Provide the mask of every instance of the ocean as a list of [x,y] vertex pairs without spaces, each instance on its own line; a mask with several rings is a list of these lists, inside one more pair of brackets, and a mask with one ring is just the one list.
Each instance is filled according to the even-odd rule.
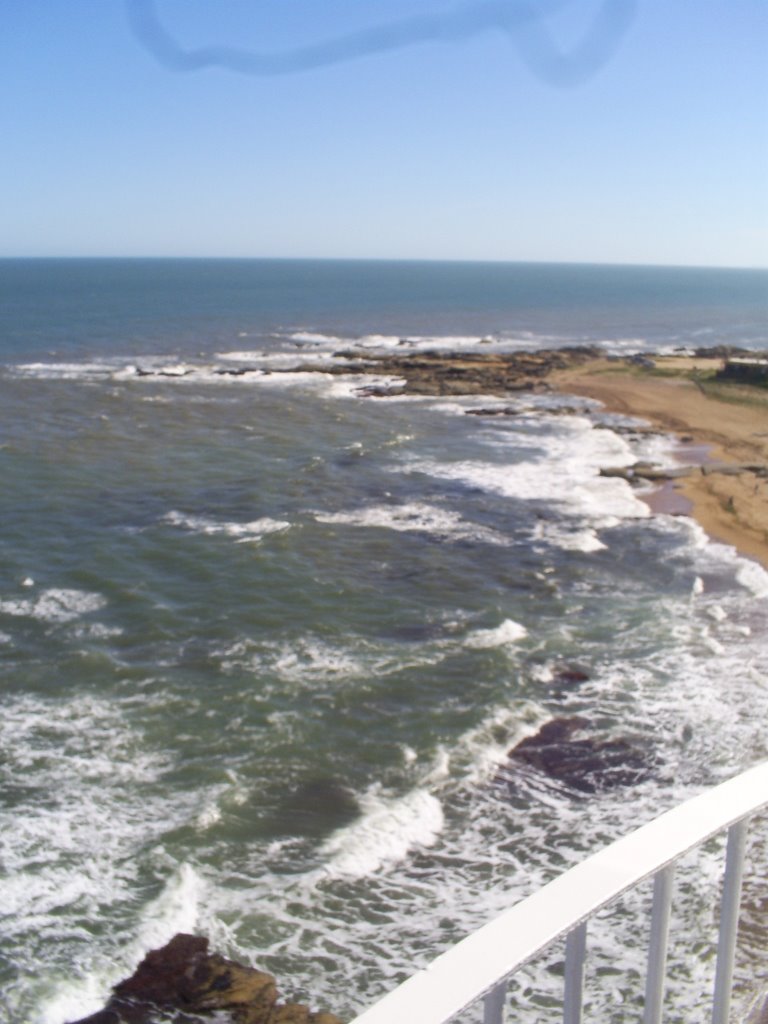
[[[494,398],[363,397],[369,378],[313,372],[333,364],[337,351],[514,350],[597,344],[614,356],[724,344],[768,348],[766,271],[513,264],[234,260],[39,260],[0,260],[0,664],[0,851],[0,1006],[9,1024],[61,1024],[99,1009],[112,986],[178,930],[205,933],[216,951],[274,972],[282,993],[349,1018],[442,950],[588,853],[678,802],[768,756],[768,658],[765,645],[768,573],[682,516],[652,515],[640,492],[598,471],[644,459],[673,464],[675,443],[589,401],[551,392]],[[648,770],[632,784],[586,793],[508,763],[507,751],[552,718],[576,715],[601,739],[622,738],[644,753]],[[718,883],[722,845],[715,843],[678,883],[669,997],[684,1019],[698,1019],[715,970],[710,896]],[[595,1019],[622,1024],[637,1012],[636,981],[645,941],[632,914],[650,898],[641,888],[615,924],[599,919],[591,933],[587,995]],[[512,986],[517,1021],[549,1022],[563,969],[557,950]],[[765,947],[757,899],[748,887],[738,972],[746,986]],[[768,850],[756,835],[749,856],[764,876]],[[495,404],[514,408],[513,416],[466,415]]]

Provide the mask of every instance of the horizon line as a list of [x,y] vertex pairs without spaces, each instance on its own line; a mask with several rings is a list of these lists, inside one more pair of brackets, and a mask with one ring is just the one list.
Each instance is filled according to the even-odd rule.
[[579,266],[678,269],[768,271],[768,265],[748,264],[683,263],[677,262],[662,263],[646,261],[582,259],[540,259],[475,257],[367,256],[297,256],[166,254],[39,254],[0,254],[0,261],[26,260],[143,261],[275,262],[380,263],[411,263],[501,265]]

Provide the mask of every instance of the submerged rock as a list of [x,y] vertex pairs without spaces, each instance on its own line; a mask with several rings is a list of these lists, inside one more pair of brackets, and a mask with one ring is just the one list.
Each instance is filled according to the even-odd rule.
[[282,802],[276,812],[271,826],[274,832],[281,835],[300,835],[320,837],[349,823],[359,817],[361,810],[353,791],[338,780],[328,777],[320,777],[302,782]]
[[565,686],[572,686],[589,681],[590,675],[585,669],[580,666],[574,665],[562,665],[555,669],[553,677],[554,681]]
[[166,946],[148,953],[133,975],[114,987],[113,994],[104,1009],[72,1024],[209,1024],[282,1024],[342,1024],[338,1018],[327,1012],[313,1012],[301,1003],[278,1004],[275,980],[269,973],[245,966],[208,952],[208,939],[186,934],[177,934]]
[[[641,781],[649,775],[650,768],[645,754],[624,738],[603,739],[593,736],[574,737],[586,730],[589,725],[587,720],[579,716],[556,718],[542,726],[537,734],[525,738],[508,752],[509,761],[525,764],[579,791],[590,793],[619,786],[628,786]],[[506,782],[514,781],[508,770],[499,776]]]

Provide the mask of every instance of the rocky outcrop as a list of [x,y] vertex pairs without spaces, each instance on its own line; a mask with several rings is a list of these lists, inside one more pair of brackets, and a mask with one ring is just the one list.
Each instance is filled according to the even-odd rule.
[[196,936],[178,933],[167,945],[148,954],[131,977],[118,984],[104,1009],[72,1024],[161,1024],[245,1024],[342,1024],[338,1018],[327,1012],[312,1012],[306,1005],[293,1003],[278,1004],[275,980],[269,973],[245,966],[208,952],[208,939]]
[[[370,387],[361,386],[357,393],[371,397],[406,394],[430,396],[501,395],[523,391],[548,390],[545,378],[553,371],[567,369],[603,355],[597,347],[577,346],[568,348],[532,352],[498,353],[479,351],[448,352],[437,350],[418,352],[387,352],[353,349],[336,352],[333,360],[310,361],[287,367],[266,369],[255,362],[249,365],[214,365],[203,369],[223,379],[286,373],[318,373],[323,375],[397,377],[399,382],[391,384],[371,383]],[[136,365],[121,371],[121,376],[131,375],[142,378],[157,379],[193,376],[199,367],[180,364],[154,367]]]
[[608,467],[600,470],[600,475],[604,477],[619,478],[632,482],[646,481],[657,482],[681,478],[689,476],[698,471],[698,467],[685,465],[673,467],[663,468],[647,463],[638,463],[628,467]]
[[[602,355],[601,350],[587,346],[535,352],[495,353],[429,351],[413,354],[367,353],[364,361],[360,361],[360,353],[354,350],[335,353],[338,359],[347,361],[331,367],[324,363],[322,372],[367,374],[397,376],[405,384],[393,387],[377,385],[362,389],[361,393],[375,398],[401,393],[437,396],[452,396],[478,394],[502,395],[517,391],[547,390],[546,377],[554,371],[576,366]],[[307,371],[318,370],[317,366],[308,365],[300,368]]]
[[648,777],[650,770],[648,759],[643,752],[624,738],[602,738],[592,735],[583,735],[589,729],[589,721],[579,716],[555,718],[544,724],[537,734],[525,738],[507,753],[511,763],[498,777],[507,784],[514,781],[513,764],[528,766],[572,788],[586,793],[635,784]]
[[602,477],[616,477],[632,482],[646,481],[660,482],[688,477],[695,474],[736,476],[747,473],[762,477],[768,477],[768,464],[760,463],[736,463],[716,462],[704,463],[700,466],[686,465],[662,468],[649,463],[638,462],[628,467],[609,467],[599,470]]

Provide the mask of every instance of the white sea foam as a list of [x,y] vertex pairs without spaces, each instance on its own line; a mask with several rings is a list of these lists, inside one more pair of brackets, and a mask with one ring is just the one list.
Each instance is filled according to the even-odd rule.
[[245,669],[263,677],[273,675],[280,679],[282,683],[300,687],[326,682],[353,682],[360,679],[379,678],[414,667],[437,664],[445,659],[456,641],[439,639],[433,643],[418,643],[399,645],[396,649],[387,643],[377,644],[360,637],[351,637],[343,644],[333,644],[317,636],[308,635],[284,641],[255,641],[245,638],[214,654],[220,659],[222,671],[229,673]]
[[60,362],[19,364],[13,368],[13,372],[21,376],[42,379],[91,379],[106,378],[114,372],[116,368],[114,364],[105,361],[101,362],[64,363]]
[[73,628],[72,635],[80,639],[108,640],[124,634],[124,630],[120,627],[116,626],[108,626],[102,623],[96,622],[82,623]]
[[[693,519],[686,517],[668,517],[658,516],[659,523],[667,522],[670,529],[678,532],[686,531],[689,550],[695,553],[701,569],[732,575],[738,584],[758,599],[768,598],[768,572],[758,563],[750,559],[742,557],[732,546],[711,540],[702,527]],[[695,586],[695,594],[704,592],[704,583],[700,580]]]
[[172,875],[156,899],[147,904],[142,911],[133,952],[132,959],[137,960],[145,954],[147,950],[157,948],[165,944],[178,932],[193,932],[197,923],[202,889],[202,879],[190,864],[185,863],[180,865],[177,872]]
[[374,528],[384,528],[402,532],[421,532],[456,540],[472,540],[501,545],[508,544],[508,539],[497,531],[468,522],[458,512],[425,503],[413,502],[400,505],[372,505],[360,509],[333,513],[313,512],[315,519],[322,523]]
[[528,632],[525,627],[511,619],[506,619],[496,628],[475,630],[466,637],[465,642],[466,647],[481,649],[492,648],[516,644],[527,636]]
[[453,761],[462,767],[470,784],[474,786],[480,785],[492,777],[506,758],[508,750],[527,734],[534,732],[543,724],[547,717],[542,708],[530,702],[523,704],[516,702],[513,706],[505,705],[494,708],[476,725],[459,737],[453,749]]
[[[235,362],[247,365],[241,369],[251,368],[257,370],[289,370],[302,365],[309,365],[321,368],[330,364],[338,365],[340,361],[331,351],[313,351],[308,354],[292,352],[269,352],[261,350],[218,352],[215,358],[227,362]],[[217,376],[229,377],[228,372]]]
[[183,863],[168,881],[160,894],[143,909],[135,939],[114,958],[102,962],[84,977],[71,977],[57,985],[53,994],[44,1000],[38,1011],[35,1024],[57,1024],[96,1012],[102,1008],[111,988],[134,971],[140,961],[149,950],[160,948],[179,932],[190,933],[194,932],[198,916],[201,882],[199,877],[190,865]]
[[220,534],[235,538],[238,543],[254,543],[271,534],[287,530],[292,526],[289,522],[266,517],[244,523],[233,522],[218,520],[210,517],[189,515],[176,511],[172,511],[163,516],[163,520],[171,525],[185,529],[193,533],[207,535],[215,535]]
[[347,343],[349,339],[344,339],[338,336],[326,334],[318,332],[304,331],[297,331],[287,336],[292,341],[305,344],[338,344]]
[[[84,695],[49,698],[27,697],[5,696],[0,707],[0,785],[14,798],[5,809],[0,808],[0,857],[5,869],[0,881],[4,938],[13,945],[15,961],[20,971],[41,978],[34,1008],[13,1009],[10,1019],[34,1019],[37,1024],[60,1024],[101,1008],[112,984],[131,973],[146,950],[166,942],[176,931],[195,928],[199,883],[192,869],[172,861],[164,870],[169,881],[159,895],[135,918],[140,852],[172,830],[192,820],[200,801],[207,802],[206,792],[175,792],[172,798],[156,784],[170,767],[165,756],[150,752],[115,700]],[[98,945],[80,923],[89,920],[113,920],[133,920],[130,935],[123,924],[114,924],[115,933]],[[29,997],[12,985],[4,993],[11,1008]]]
[[704,627],[701,631],[701,640],[703,644],[708,650],[714,654],[719,655],[725,654],[726,650],[722,643],[710,634],[711,633],[708,627]]
[[64,623],[73,621],[88,613],[99,610],[107,604],[106,599],[100,594],[72,589],[53,588],[43,591],[37,598],[0,601],[0,614],[31,618],[50,623]]
[[295,683],[317,682],[358,676],[366,671],[365,661],[348,649],[337,647],[312,637],[304,637],[295,640],[282,642],[277,641],[257,642],[243,639],[218,653],[223,671],[230,672],[245,668],[261,675],[265,673],[275,674],[285,681]]
[[344,337],[320,332],[298,331],[288,335],[289,340],[302,345],[307,344],[317,346],[335,347],[343,345],[353,349],[367,349],[379,352],[399,349],[412,350],[462,350],[471,349],[481,345],[485,348],[497,342],[494,337],[473,335],[469,336],[437,335],[394,335],[370,334],[357,337]]
[[327,860],[322,872],[325,876],[361,878],[373,874],[385,865],[403,860],[414,848],[432,846],[445,825],[441,802],[426,790],[419,788],[401,797],[388,797],[381,794],[379,787],[374,787],[360,799],[363,813],[360,819],[334,833],[323,843],[320,852]]
[[534,540],[543,541],[549,545],[565,550],[589,553],[607,549],[607,545],[599,539],[594,529],[589,528],[575,529],[568,529],[558,524],[551,522],[538,522],[535,527],[533,533]]
[[[389,390],[405,386],[405,379],[396,376],[376,375],[345,374],[340,376],[333,376],[328,379],[326,389],[328,397],[337,399],[342,398],[359,398],[367,393],[369,389],[384,389]],[[399,398],[399,394],[395,393],[390,397]]]
[[761,566],[757,563],[746,559],[739,559],[740,563],[736,573],[736,578],[739,583],[758,598],[763,598],[768,597],[768,572]]
[[[524,440],[526,445],[536,445],[539,451],[526,461],[505,463],[476,461],[439,462],[433,459],[413,459],[405,465],[406,471],[421,472],[440,478],[460,481],[506,497],[543,502],[565,514],[591,518],[603,518],[608,515],[618,518],[648,518],[651,514],[648,506],[634,495],[627,481],[600,475],[600,468],[628,466],[635,460],[627,441],[610,431],[594,429],[589,421],[580,417],[558,417],[557,429],[550,434]],[[498,449],[508,448],[512,457],[517,453],[519,442],[514,433],[499,432],[488,442]]]

